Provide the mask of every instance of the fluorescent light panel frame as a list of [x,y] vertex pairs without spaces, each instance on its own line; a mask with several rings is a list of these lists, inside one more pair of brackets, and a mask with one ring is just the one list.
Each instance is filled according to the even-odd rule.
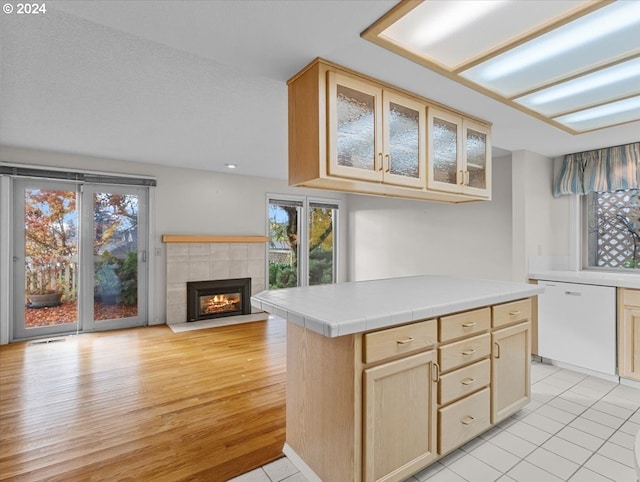
[[637,99],[640,95],[640,12],[640,1],[590,0],[521,1],[507,0],[464,1],[404,0],[362,33],[362,37],[491,97],[573,134],[640,120],[640,110]]

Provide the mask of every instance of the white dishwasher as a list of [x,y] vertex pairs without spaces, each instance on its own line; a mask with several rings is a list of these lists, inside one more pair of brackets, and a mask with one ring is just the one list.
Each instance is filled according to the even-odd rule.
[[616,288],[612,287],[539,280],[538,285],[545,287],[545,292],[538,296],[538,356],[609,375],[616,375]]

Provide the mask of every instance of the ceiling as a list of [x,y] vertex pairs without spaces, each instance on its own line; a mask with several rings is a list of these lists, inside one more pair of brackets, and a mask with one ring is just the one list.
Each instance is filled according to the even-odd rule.
[[640,121],[574,136],[362,39],[359,34],[397,3],[393,0],[347,0],[161,1],[133,0],[67,1],[47,0],[45,15],[0,15],[0,144],[171,166],[226,171],[225,163],[238,163],[237,174],[286,179],[287,173],[287,79],[317,56],[403,88],[493,123],[493,142],[498,152],[527,150],[551,157],[568,153],[640,141]]

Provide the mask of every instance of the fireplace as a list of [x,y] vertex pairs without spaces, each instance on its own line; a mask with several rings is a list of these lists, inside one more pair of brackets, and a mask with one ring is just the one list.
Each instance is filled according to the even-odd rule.
[[251,292],[251,278],[240,278],[236,279],[215,280],[192,282],[187,282],[187,322],[228,316],[250,314],[251,310],[250,300]]

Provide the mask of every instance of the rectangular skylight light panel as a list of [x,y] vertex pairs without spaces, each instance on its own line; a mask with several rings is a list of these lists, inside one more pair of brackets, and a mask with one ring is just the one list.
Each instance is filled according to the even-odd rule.
[[556,29],[461,73],[461,76],[504,96],[511,97],[549,83],[612,61],[640,53],[640,1],[618,1]]
[[631,96],[635,94],[640,94],[640,57],[613,66],[539,91],[513,100],[520,104],[544,115],[552,116],[580,109],[585,106],[602,104],[606,102]]
[[630,98],[555,118],[554,120],[568,127],[577,131],[586,131],[637,120],[640,116],[640,96]]
[[462,64],[504,44],[523,33],[534,29],[557,17],[588,3],[586,0],[559,0],[529,1],[505,0],[455,0],[441,1],[427,0],[417,6],[382,32],[380,37],[402,46],[409,51],[452,70]]

